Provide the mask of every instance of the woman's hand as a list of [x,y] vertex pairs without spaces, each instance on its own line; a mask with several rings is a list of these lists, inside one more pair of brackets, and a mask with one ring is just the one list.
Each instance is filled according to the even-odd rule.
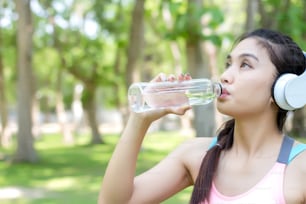
[[[151,93],[158,93],[158,90],[156,91],[154,87],[146,87],[150,89],[146,90],[149,94],[145,96],[145,100],[149,106],[154,107],[154,110],[146,111],[142,113],[135,113],[142,116],[147,122],[152,122],[158,119],[167,114],[172,114],[181,115],[185,114],[185,112],[191,108],[188,102],[188,99],[185,94],[180,92],[170,93],[158,95],[158,94],[154,95]],[[180,82],[191,79],[191,76],[188,74],[181,74],[177,76],[173,75],[166,76],[164,73],[161,73],[155,77],[151,82],[163,82],[167,81],[172,82],[178,81]],[[162,86],[157,88],[162,92]]]

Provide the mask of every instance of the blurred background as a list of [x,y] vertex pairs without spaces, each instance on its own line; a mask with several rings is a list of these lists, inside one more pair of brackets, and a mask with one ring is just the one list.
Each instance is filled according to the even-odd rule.
[[[190,73],[193,78],[207,78],[218,80],[224,68],[226,55],[231,49],[235,39],[245,32],[261,27],[279,30],[289,35],[299,44],[302,49],[306,50],[306,0],[300,0],[131,0],[0,0],[0,116],[1,120],[0,133],[0,170],[6,174],[0,180],[0,203],[2,195],[17,192],[18,196],[10,198],[3,196],[3,201],[16,203],[16,198],[21,203],[36,202],[37,198],[30,199],[25,196],[42,189],[43,184],[35,180],[42,171],[29,177],[20,173],[27,170],[33,173],[33,169],[55,166],[62,167],[73,161],[80,163],[82,157],[78,154],[84,153],[84,161],[91,156],[92,162],[81,165],[87,167],[85,174],[96,176],[95,184],[90,193],[83,195],[84,203],[89,203],[89,197],[95,201],[105,166],[129,114],[127,98],[127,90],[131,83],[150,80],[157,74],[161,72],[168,74]],[[218,114],[213,103],[208,105],[196,107],[183,117],[168,116],[154,123],[148,133],[159,134],[155,138],[163,140],[160,134],[175,132],[188,137],[213,136],[226,117]],[[289,113],[285,132],[296,137],[305,137],[305,108]],[[66,162],[52,161],[56,153],[62,152],[60,158],[67,158]],[[73,188],[81,180],[68,181],[67,188]],[[167,136],[173,145],[180,141],[171,136]],[[65,194],[71,197],[80,194],[78,190]],[[53,191],[64,185],[62,179]],[[62,203],[51,199],[44,203]],[[74,170],[84,170],[79,166],[74,166]],[[140,167],[139,171],[144,171],[147,167]],[[48,179],[57,177],[49,174]],[[91,166],[94,172],[87,170]],[[167,145],[164,154],[169,149]],[[179,199],[172,202],[179,203]],[[70,150],[72,155],[67,156]],[[26,191],[30,188],[35,191]],[[155,141],[157,146],[160,141]]]

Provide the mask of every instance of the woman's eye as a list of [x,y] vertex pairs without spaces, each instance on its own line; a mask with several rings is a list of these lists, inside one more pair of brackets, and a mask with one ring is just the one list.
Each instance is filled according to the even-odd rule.
[[253,68],[247,63],[243,62],[241,65],[241,68]]
[[231,64],[228,62],[226,62],[225,66],[226,70]]

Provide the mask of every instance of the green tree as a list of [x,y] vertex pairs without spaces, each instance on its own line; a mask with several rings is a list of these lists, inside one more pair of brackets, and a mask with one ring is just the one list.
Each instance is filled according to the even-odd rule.
[[15,161],[37,162],[38,156],[34,147],[34,139],[32,133],[32,110],[34,90],[33,87],[34,77],[32,71],[32,36],[33,32],[32,15],[30,7],[30,0],[20,1],[16,0],[15,2],[18,16],[17,43],[17,47],[18,53],[17,57],[18,79],[18,86],[17,84],[18,92],[18,124],[17,145],[17,149],[14,158]]
[[[103,139],[99,132],[96,112],[97,114],[96,96],[99,85],[101,84],[104,77],[108,75],[102,72],[107,69],[101,57],[100,53],[103,52],[103,42],[99,39],[89,40],[84,36],[79,33],[74,33],[75,38],[73,39],[70,38],[71,48],[66,45],[65,49],[69,49],[71,51],[65,53],[64,57],[65,59],[65,64],[68,72],[83,83],[84,87],[84,94],[82,98],[83,105],[85,110],[87,114],[88,121],[92,132],[92,136],[91,143],[96,144],[103,143]],[[77,47],[72,45],[78,43]],[[89,59],[88,56],[92,56]]]
[[[65,16],[65,10],[62,12],[57,11],[53,1],[45,1],[41,0],[40,5],[43,9],[44,12],[40,14],[44,17],[38,17],[37,29],[39,29],[42,37],[38,38],[36,43],[37,47],[37,59],[36,68],[39,75],[41,79],[40,86],[40,95],[50,96],[51,92],[53,96],[53,108],[55,105],[55,109],[57,116],[58,122],[60,126],[62,135],[63,135],[63,140],[65,144],[73,144],[74,142],[71,125],[69,125],[68,117],[66,113],[66,107],[69,105],[65,105],[65,92],[62,87],[70,88],[68,95],[72,95],[72,87],[67,81],[68,76],[65,70],[65,60],[62,46],[66,45],[60,42],[61,37],[65,31],[57,24],[56,19],[57,16]],[[49,58],[48,62],[44,63],[44,69],[41,69],[41,58]],[[48,26],[52,29],[48,32],[45,31]],[[62,4],[63,8],[64,6],[63,2]],[[63,80],[65,76],[66,80]]]
[[[2,49],[0,49],[0,105],[1,127],[0,144],[4,146],[7,145],[5,141],[5,135],[7,131],[8,116],[7,109],[7,102],[6,95],[4,70],[3,55],[4,46],[3,45],[3,33],[1,25],[0,26],[0,47],[1,45]],[[3,5],[1,5],[2,8],[0,8],[0,19],[3,17]]]
[[[57,98],[64,98],[59,95],[63,81],[62,78],[64,73],[67,72],[84,85],[84,89],[82,99],[83,104],[92,133],[91,142],[93,144],[103,143],[103,139],[98,129],[97,112],[97,94],[99,87],[111,80],[113,74],[110,66],[111,60],[113,57],[110,51],[112,46],[107,42],[106,38],[111,39],[108,35],[105,39],[105,33],[109,31],[101,28],[101,35],[91,36],[87,34],[88,28],[85,28],[87,22],[95,22],[94,15],[94,8],[101,8],[94,4],[96,2],[80,1],[73,1],[67,6],[64,2],[60,5],[64,8],[60,11],[55,10],[53,4],[57,4],[60,2],[44,1],[39,1],[47,10],[48,19],[52,27],[52,31],[51,42],[51,46],[57,51],[59,58],[59,66],[57,70],[56,79]],[[64,29],[56,20],[59,16],[67,24]],[[63,110],[63,105],[57,105],[57,109]]]
[[[220,36],[215,32],[218,27],[223,21],[223,16],[220,10],[214,6],[210,6],[204,7],[203,2],[199,0],[190,0],[187,2],[173,2],[169,1],[169,6],[175,21],[173,29],[168,35],[171,39],[183,38],[185,42],[186,62],[187,70],[193,77],[202,78],[211,78],[211,71],[208,66],[208,62],[204,58],[204,54],[203,43],[207,41],[220,45],[221,41]],[[196,136],[211,136],[215,131],[215,113],[213,103],[203,107],[194,107],[194,113],[195,117],[194,124],[196,132]],[[205,15],[209,19],[203,23],[203,18]]]
[[10,1],[1,1],[0,6],[0,19],[6,19],[6,24],[4,20],[0,22],[0,63],[1,69],[0,78],[0,105],[1,129],[0,142],[4,147],[8,147],[11,143],[11,139],[13,132],[8,120],[9,118],[8,112],[10,108],[14,107],[15,103],[15,84],[14,80],[16,77],[16,42],[16,25],[13,19],[14,12],[8,12],[13,10],[14,3]]
[[[103,33],[108,33],[111,37],[112,44],[110,44],[113,53],[112,60],[107,67],[104,68],[103,72],[104,74],[100,90],[102,91],[103,101],[102,108],[112,108],[116,107],[120,112],[123,119],[122,122],[124,126],[126,118],[128,114],[127,103],[127,89],[126,76],[128,73],[126,70],[127,56],[126,58],[129,34],[129,27],[131,19],[126,17],[131,13],[131,8],[133,4],[125,1],[120,0],[116,2],[110,1],[100,1],[96,0],[98,1],[94,1],[93,8],[94,18],[99,26],[99,35],[103,37]],[[106,57],[105,52],[102,56]],[[110,15],[106,15],[107,12]]]

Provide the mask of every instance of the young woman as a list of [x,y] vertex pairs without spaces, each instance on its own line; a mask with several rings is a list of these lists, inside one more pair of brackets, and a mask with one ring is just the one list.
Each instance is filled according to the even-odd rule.
[[[141,113],[131,113],[128,122],[109,163],[103,180],[99,198],[99,204],[158,204],[188,186],[194,185],[190,203],[195,204],[203,203],[264,204],[279,204],[283,203],[294,204],[306,204],[306,153],[304,145],[284,135],[282,131],[287,112],[278,107],[274,100],[272,92],[275,80],[284,73],[302,74],[306,66],[306,61],[302,51],[289,37],[275,31],[260,29],[242,36],[227,58],[226,69],[221,77],[221,82],[224,87],[223,94],[217,99],[217,107],[220,112],[232,117],[219,132],[215,142],[210,138],[195,138],[183,144],[153,168],[134,178],[137,158],[143,139],[151,123],[169,113],[180,115],[184,114],[190,107],[171,108]],[[191,77],[182,75],[177,77],[178,80],[187,80]],[[161,81],[164,75],[159,75],[153,81]],[[169,76],[169,80],[174,80],[174,76]]]

